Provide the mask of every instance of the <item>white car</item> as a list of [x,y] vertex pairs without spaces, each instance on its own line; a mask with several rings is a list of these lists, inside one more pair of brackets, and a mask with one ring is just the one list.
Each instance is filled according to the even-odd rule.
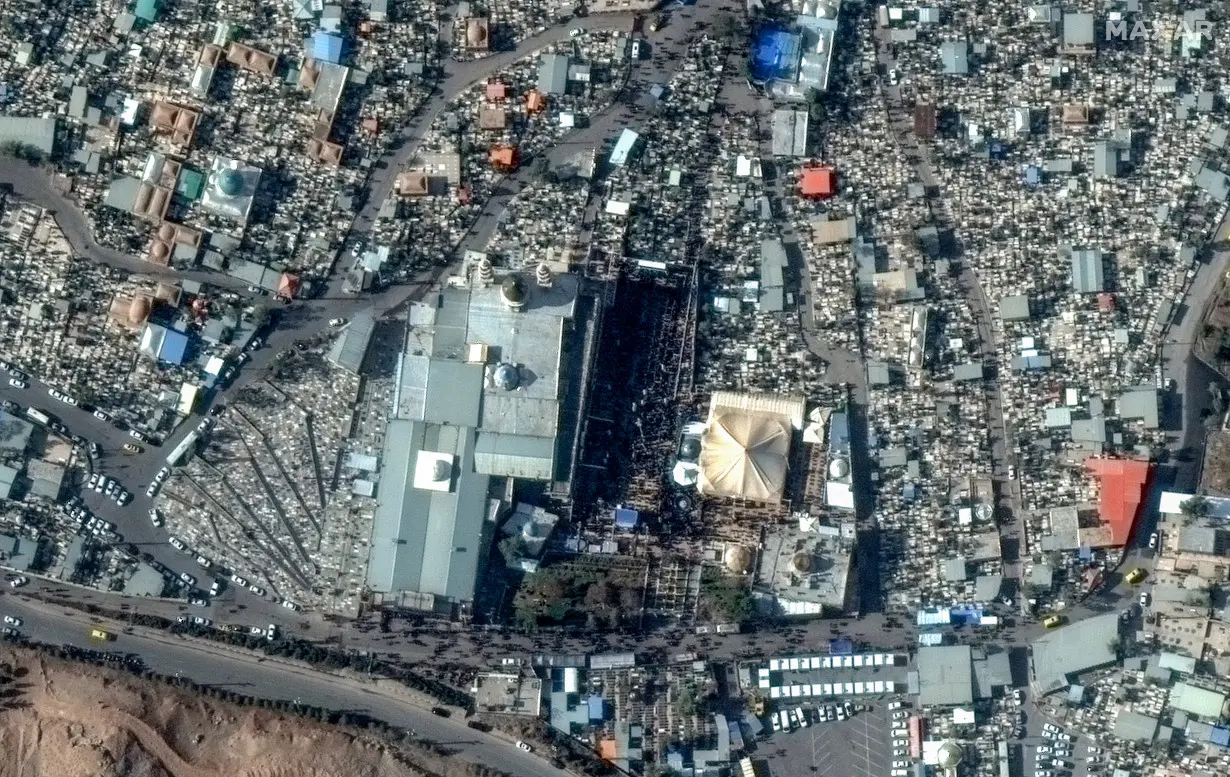
[[20,627],[23,623],[23,620],[19,617],[6,615],[3,619],[6,624],[16,627]]
[[334,318],[329,321],[329,326],[334,327],[342,326],[346,323],[346,319],[341,317],[337,317],[339,318]]
[[207,569],[212,566],[212,560],[202,555],[197,555],[195,561],[201,566]]
[[532,752],[533,748],[527,743],[523,741],[518,740],[515,745],[520,749],[527,752]]
[[156,527],[161,527],[163,524],[163,520],[157,509],[151,508],[149,511],[149,516],[152,524]]
[[75,407],[79,406],[78,400],[71,396],[67,395],[63,395],[62,400],[65,403]]
[[253,583],[248,586],[250,592],[257,596],[264,596],[266,592],[262,587]]
[[20,576],[10,581],[10,587],[15,588],[23,586],[30,582],[28,577],[24,576]]
[[28,388],[28,384],[25,382],[16,378],[11,378],[9,381],[9,385],[16,388],[20,389],[24,389]]
[[1070,734],[1063,732],[1059,732],[1057,735],[1057,739],[1066,742],[1072,742],[1072,737]]
[[105,412],[101,410],[94,410],[93,415],[98,419],[104,421],[111,421],[111,416]]
[[212,625],[212,620],[204,617],[197,616],[192,619],[194,624],[207,627]]
[[892,716],[894,720],[900,720],[908,718],[908,713],[904,711],[894,711],[893,716]]
[[130,430],[129,435],[131,438],[136,439],[142,442],[146,442],[147,440],[145,436],[140,432],[136,430]]
[[1039,745],[1037,748],[1037,752],[1040,754],[1050,754],[1051,750],[1050,746],[1046,745]]
[[250,635],[255,636],[265,636],[265,630],[259,627],[253,626],[249,629]]
[[1159,535],[1158,532],[1153,532],[1150,536],[1148,544],[1149,548],[1153,549],[1157,547],[1159,539]]
[[57,400],[63,400],[63,394],[54,388],[49,388],[48,393],[51,397]]
[[181,551],[185,550],[186,547],[183,541],[174,536],[170,536],[168,539],[169,544],[177,550]]
[[196,578],[188,573],[184,572],[179,574],[179,578],[185,583],[190,586],[196,585]]
[[903,760],[896,760],[892,762],[892,768],[896,769],[901,768],[908,768],[910,762]]
[[299,606],[292,601],[287,599],[281,602],[281,606],[287,609],[294,611],[299,611]]
[[153,483],[148,486],[146,493],[148,498],[153,498],[157,491],[157,483]]
[[1150,594],[1146,591],[1141,591],[1139,598],[1139,603],[1142,608],[1145,608],[1149,606],[1150,598]]
[[585,33],[585,29],[581,27],[577,27],[570,30],[570,37],[574,38],[584,34]]
[[893,757],[903,757],[908,755],[908,750],[905,748],[894,748],[893,753]]
[[237,574],[232,574],[231,581],[236,584],[243,587],[247,587],[248,581],[244,578]]

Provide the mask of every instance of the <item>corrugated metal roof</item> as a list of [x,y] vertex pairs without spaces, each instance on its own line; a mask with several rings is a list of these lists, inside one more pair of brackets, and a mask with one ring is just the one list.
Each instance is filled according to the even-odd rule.
[[553,477],[555,438],[484,432],[479,432],[475,447],[475,466],[477,471],[491,475],[539,480],[549,480]]
[[1111,649],[1111,642],[1119,636],[1119,612],[1113,612],[1102,615],[1094,616],[1057,629],[1036,639],[1031,646],[1031,673],[1034,685],[1044,694],[1060,690],[1068,685],[1068,676],[1116,661],[1116,655]]
[[54,118],[42,118],[7,116],[0,116],[0,143],[11,142],[16,142],[37,148],[45,154],[53,153],[58,120]]
[[[386,431],[378,506],[375,517],[369,561],[368,584],[378,592],[414,591],[459,600],[472,599],[480,560],[483,554],[483,530],[490,477],[474,472],[474,431],[466,429],[394,419]],[[414,471],[419,451],[436,451],[456,455],[453,479],[449,492],[414,488]]]
[[337,339],[330,350],[328,358],[331,363],[340,368],[355,373],[359,371],[371,340],[375,327],[375,318],[373,312],[365,311],[355,315],[346,329]]
[[920,706],[936,705],[940,706],[959,705],[972,703],[974,698],[972,656],[970,647],[966,645],[923,647],[918,650],[917,663],[919,682],[918,702]]
[[557,95],[562,94],[566,91],[569,59],[567,56],[556,54],[543,55],[539,69],[538,78],[538,90],[549,95]]

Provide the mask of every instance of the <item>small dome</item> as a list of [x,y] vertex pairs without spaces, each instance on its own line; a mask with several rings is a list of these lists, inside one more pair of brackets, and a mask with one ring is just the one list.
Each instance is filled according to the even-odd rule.
[[955,768],[962,760],[963,754],[960,745],[953,741],[949,740],[941,744],[938,750],[937,757],[938,764],[944,768],[949,769]]
[[811,554],[800,552],[794,555],[791,560],[791,566],[797,573],[804,574],[809,573],[812,568],[813,560]]
[[723,561],[728,570],[737,574],[744,574],[748,571],[751,561],[751,554],[747,549],[740,546],[730,546],[724,553]]
[[433,463],[432,478],[433,482],[443,482],[449,480],[451,476],[451,465],[447,460],[439,459]]
[[217,177],[217,184],[218,188],[225,196],[232,197],[238,196],[243,192],[244,182],[242,174],[238,170],[228,169],[219,173]]
[[156,259],[165,259],[170,253],[170,248],[166,242],[156,241],[151,248],[151,255]]
[[522,528],[522,535],[528,539],[537,538],[539,535],[539,526],[535,521],[531,520],[525,523]]
[[523,280],[518,276],[510,276],[503,281],[501,288],[501,293],[505,303],[513,307],[519,307],[525,304],[527,296],[527,289]]
[[467,41],[470,46],[481,46],[487,38],[487,30],[485,25],[480,21],[475,20],[470,22],[467,33]]
[[829,464],[829,476],[835,478],[845,478],[849,473],[849,464],[844,458],[836,458]]
[[150,308],[150,303],[148,299],[144,297],[138,297],[133,299],[129,307],[128,314],[128,321],[133,324],[138,324],[145,321],[149,314]]
[[687,459],[694,459],[698,458],[701,452],[701,445],[699,440],[693,437],[688,437],[682,441],[679,451],[679,457]]
[[507,363],[500,363],[495,369],[493,375],[493,382],[496,388],[506,391],[510,391],[516,388],[519,384],[519,371],[515,365]]
[[164,223],[159,228],[157,232],[157,236],[164,241],[169,241],[173,239],[175,235],[175,229],[171,224]]

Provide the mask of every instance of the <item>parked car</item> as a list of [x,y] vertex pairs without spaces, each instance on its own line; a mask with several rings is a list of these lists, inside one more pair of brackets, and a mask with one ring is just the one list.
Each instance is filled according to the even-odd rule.
[[346,323],[346,319],[341,317],[330,319],[329,326],[334,327],[342,326]]
[[111,416],[107,413],[99,409],[95,409],[93,412],[94,417],[100,420],[105,421],[111,421]]
[[187,584],[191,586],[196,584],[196,578],[190,574],[186,572],[182,572],[179,576],[180,580]]
[[28,383],[25,382],[16,378],[11,378],[9,381],[9,385],[16,388],[25,390],[24,389],[28,388]]
[[531,745],[523,741],[518,740],[515,745],[520,749],[527,752],[532,752],[533,749]]
[[23,619],[19,617],[15,616],[6,615],[3,619],[6,624],[16,627],[20,627],[23,623]]
[[128,455],[134,455],[139,454],[144,450],[140,445],[133,443],[125,443],[122,448],[123,452]]
[[10,587],[15,588],[21,587],[28,584],[30,582],[28,577],[24,576],[19,576],[10,581]]

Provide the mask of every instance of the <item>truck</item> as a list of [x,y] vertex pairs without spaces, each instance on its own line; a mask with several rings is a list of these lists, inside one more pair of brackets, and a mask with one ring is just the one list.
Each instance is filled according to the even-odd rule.
[[46,425],[50,424],[51,420],[50,416],[44,412],[34,407],[28,407],[25,414],[28,418],[41,424]]
[[95,628],[91,628],[89,634],[90,638],[96,640],[106,642],[114,640],[114,635],[102,629]]

